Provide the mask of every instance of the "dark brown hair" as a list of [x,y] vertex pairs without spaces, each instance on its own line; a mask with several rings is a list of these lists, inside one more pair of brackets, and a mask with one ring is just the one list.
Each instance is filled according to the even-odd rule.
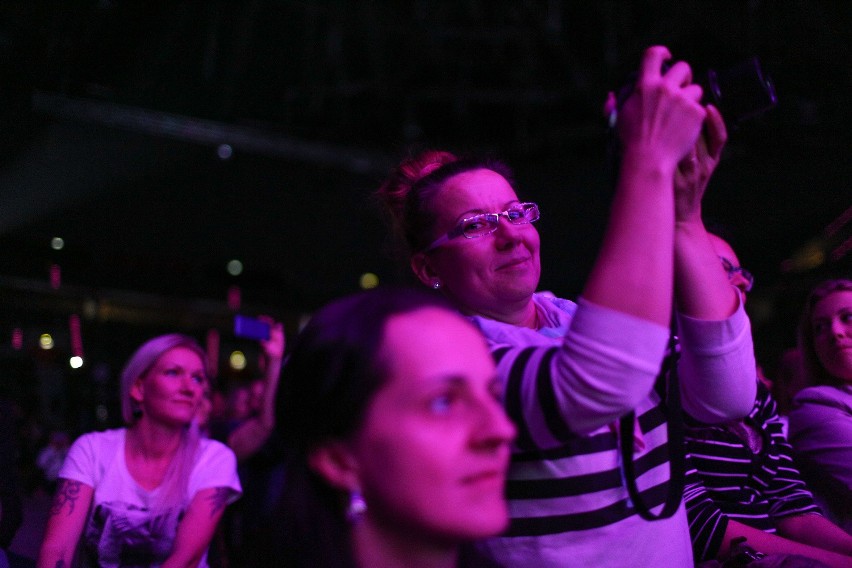
[[392,287],[375,289],[338,299],[319,310],[296,338],[292,351],[282,370],[281,383],[276,399],[276,430],[271,441],[284,458],[286,477],[283,490],[270,522],[263,530],[262,545],[280,566],[302,568],[352,568],[356,566],[351,547],[349,528],[344,512],[347,496],[318,475],[309,467],[308,456],[313,449],[330,440],[342,440],[354,435],[362,425],[369,404],[388,377],[381,351],[386,325],[393,316],[433,307],[456,313],[442,297],[422,289]]

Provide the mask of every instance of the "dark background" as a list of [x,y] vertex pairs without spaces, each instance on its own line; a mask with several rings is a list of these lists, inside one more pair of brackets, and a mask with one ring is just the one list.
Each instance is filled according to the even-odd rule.
[[[779,91],[779,107],[734,131],[705,201],[706,216],[726,227],[742,262],[758,279],[749,302],[759,357],[771,373],[780,352],[794,343],[793,329],[804,293],[818,278],[850,274],[850,88],[852,81],[852,3],[829,0],[597,2],[432,0],[387,1],[81,1],[7,1],[0,3],[0,346],[7,376],[27,376],[32,359],[63,361],[69,352],[68,316],[80,314],[86,365],[55,384],[106,385],[135,345],[154,334],[179,328],[202,339],[209,328],[221,331],[224,350],[240,343],[231,337],[227,290],[239,285],[244,313],[269,313],[284,321],[291,337],[308,313],[332,298],[358,289],[361,274],[373,271],[383,283],[406,281],[407,270],[390,257],[385,227],[369,197],[395,162],[410,149],[432,146],[494,154],[514,167],[521,196],[540,202],[544,289],[575,298],[596,253],[609,200],[602,104],[606,92],[621,85],[647,45],[663,43],[697,70],[722,69],[757,55]],[[53,332],[58,344],[52,355],[34,350],[39,333]],[[93,397],[87,385],[59,396],[62,407]],[[230,259],[241,259],[246,270],[235,278],[224,269]],[[61,267],[61,287],[51,288],[48,275],[52,264]],[[21,351],[10,348],[14,328],[24,331]],[[66,240],[62,251],[49,248],[55,235]]]

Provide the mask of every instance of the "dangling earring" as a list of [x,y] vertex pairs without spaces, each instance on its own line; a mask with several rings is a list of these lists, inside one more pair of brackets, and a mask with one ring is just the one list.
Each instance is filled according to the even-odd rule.
[[441,286],[440,280],[435,279],[432,284],[432,288],[435,290],[438,290]]
[[354,524],[360,521],[367,509],[367,504],[359,490],[355,489],[350,491],[349,500],[349,504],[347,508],[346,517],[351,524]]

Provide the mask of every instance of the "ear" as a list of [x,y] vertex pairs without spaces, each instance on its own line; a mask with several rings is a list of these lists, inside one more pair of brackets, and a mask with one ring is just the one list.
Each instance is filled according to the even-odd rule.
[[359,470],[356,458],[345,444],[339,441],[332,441],[324,444],[311,451],[308,456],[308,463],[311,469],[334,487],[346,491],[352,491],[360,488]]
[[439,276],[432,266],[430,258],[426,253],[419,252],[411,256],[410,265],[414,273],[422,283],[428,287],[432,287],[433,282],[440,277]]
[[144,398],[144,382],[142,378],[137,378],[132,383],[129,391],[129,395],[131,399],[137,403],[141,403]]

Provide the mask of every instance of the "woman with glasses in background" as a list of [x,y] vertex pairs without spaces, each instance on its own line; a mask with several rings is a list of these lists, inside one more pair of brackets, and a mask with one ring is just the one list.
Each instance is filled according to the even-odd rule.
[[[744,539],[749,548],[787,566],[814,566],[813,559],[830,566],[852,566],[852,537],[820,514],[819,510],[794,461],[777,405],[769,390],[770,383],[758,370],[754,380],[759,380],[757,397],[750,413],[741,419],[718,424],[705,424],[686,417],[686,445],[689,456],[686,488],[684,498],[690,523],[695,561],[703,566],[717,566],[714,560],[735,557],[741,552],[738,543]],[[743,303],[754,282],[753,276],[739,265],[739,259],[728,242],[715,234],[709,234],[711,242],[732,285],[740,291]]]
[[[699,419],[712,422],[744,416],[754,400],[754,361],[748,320],[711,247],[701,219],[701,198],[727,135],[717,109],[700,105],[701,88],[691,84],[690,66],[680,61],[663,73],[660,66],[671,56],[666,48],[654,47],[644,53],[635,91],[618,112],[617,123],[622,153],[620,174],[602,247],[578,303],[535,293],[540,277],[538,205],[518,199],[507,167],[493,161],[461,159],[446,151],[428,151],[402,162],[378,192],[410,252],[410,266],[422,283],[442,293],[486,334],[505,389],[504,405],[518,429],[507,486],[511,523],[501,536],[487,540],[482,549],[505,566],[687,566],[693,564],[690,539],[679,491],[674,497],[674,508],[652,523],[638,515],[623,481],[619,444],[619,418],[635,410],[635,418],[627,421],[630,452],[635,452],[635,482],[652,516],[660,514],[667,491],[669,464],[665,412],[653,388],[666,348],[675,294],[682,350],[681,367],[683,408]],[[704,124],[708,135],[699,137]]]

